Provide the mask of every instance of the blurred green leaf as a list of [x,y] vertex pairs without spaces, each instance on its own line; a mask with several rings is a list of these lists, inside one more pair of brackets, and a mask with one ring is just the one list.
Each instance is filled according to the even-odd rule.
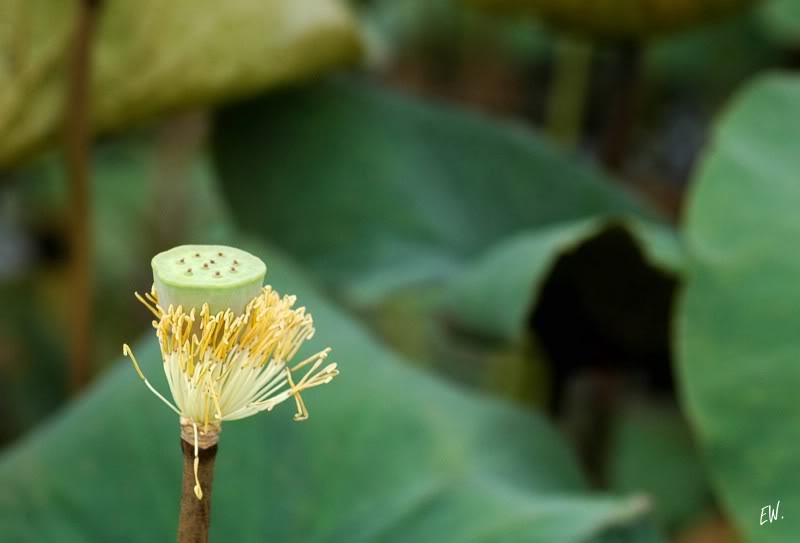
[[41,318],[41,314],[52,308],[49,300],[43,299],[41,285],[37,284],[43,281],[41,275],[29,275],[24,278],[3,281],[0,285],[0,298],[3,310],[0,314],[0,411],[3,415],[0,425],[0,443],[4,443],[55,410],[66,398],[66,378],[62,352],[59,347],[63,337],[63,330],[51,321]]
[[562,30],[584,32],[612,38],[647,36],[657,33],[682,29],[695,24],[704,23],[753,3],[755,0],[696,0],[689,2],[666,2],[659,0],[616,0],[608,2],[581,2],[557,0],[464,0],[467,2],[496,12],[537,17]]
[[[411,55],[417,63],[438,59],[443,62],[458,63],[481,54],[488,55],[494,62],[514,61],[522,68],[535,60],[544,60],[549,52],[551,40],[549,34],[533,21],[521,19],[498,18],[474,9],[469,9],[459,0],[377,0],[362,8],[363,18],[372,30],[380,53],[393,59]],[[453,66],[438,66],[440,70],[453,69]]]
[[621,414],[616,421],[609,448],[608,488],[623,494],[636,493],[644,494],[652,500],[655,512],[661,524],[672,530],[681,530],[697,520],[712,507],[711,493],[707,477],[686,422],[674,406],[638,401],[624,406]]
[[[800,79],[775,75],[751,85],[737,100],[721,121],[696,178],[685,224],[688,258],[687,286],[677,316],[677,347],[687,409],[704,447],[719,497],[748,541],[763,543],[793,541],[800,528],[800,517],[792,513],[800,508],[800,475],[796,467],[800,444],[800,406],[797,395],[799,350],[797,316],[800,305],[800,259],[795,249],[800,233],[800,199],[798,137],[800,122]],[[786,516],[771,525],[760,526],[762,507],[776,505],[779,499]]]
[[769,0],[764,2],[760,12],[763,21],[767,29],[779,42],[791,47],[796,47],[800,46],[800,1],[796,0]]
[[[341,3],[331,0],[235,0],[223,2],[184,0],[166,2],[117,0],[102,3],[93,51],[92,116],[96,131],[102,132],[171,110],[199,107],[233,96],[241,96],[314,74],[337,64],[357,58],[360,46],[355,21]],[[75,16],[74,3],[48,0],[6,0],[0,3],[0,117],[0,165],[14,161],[56,136],[62,117],[68,48]]]
[[[764,67],[777,65],[780,57],[775,45],[770,42],[756,12],[747,11],[713,24],[699,26],[688,31],[668,36],[650,43],[644,52],[644,67],[652,89],[667,93],[680,90],[696,100],[706,100],[713,109],[721,98],[726,99],[735,88]],[[670,103],[666,95],[662,101]]]
[[434,107],[361,82],[341,79],[273,94],[227,109],[218,117],[213,133],[215,159],[224,189],[242,225],[278,243],[353,301],[368,303],[381,298],[389,291],[411,283],[443,278],[457,271],[492,244],[523,229],[604,213],[648,214],[637,201],[600,174],[542,140],[520,125],[493,121],[446,107]]
[[404,355],[417,366],[423,366],[457,382],[529,407],[542,407],[548,397],[548,364],[534,337],[526,336],[522,342],[500,343],[482,334],[481,329],[466,331],[451,325],[450,316],[443,312],[443,298],[447,289],[437,283],[399,289],[369,308],[360,308],[359,314],[388,346]]
[[[270,281],[287,291],[295,292],[314,315],[318,331],[311,349],[330,343],[342,370],[341,378],[308,398],[312,421],[301,426],[291,421],[291,406],[224,427],[216,472],[212,540],[259,541],[265,539],[284,541],[502,541],[507,542],[662,541],[645,517],[641,501],[588,497],[570,455],[553,430],[536,417],[441,384],[402,364],[314,291],[300,271],[274,252],[250,245],[270,265]],[[147,391],[127,363],[121,362],[79,402],[0,458],[0,539],[15,541],[164,541],[174,537],[181,463],[177,419]],[[139,359],[157,387],[165,387],[155,342],[149,340],[139,345]]]
[[[540,291],[559,257],[598,236],[616,222],[612,219],[595,218],[558,224],[519,234],[495,245],[451,283],[445,296],[449,314],[463,327],[493,337],[517,343],[528,333],[529,317],[536,305]],[[647,260],[673,274],[679,272],[681,265],[681,249],[677,239],[668,227],[635,219],[620,222],[638,243]],[[587,270],[587,275],[591,275],[594,270]]]

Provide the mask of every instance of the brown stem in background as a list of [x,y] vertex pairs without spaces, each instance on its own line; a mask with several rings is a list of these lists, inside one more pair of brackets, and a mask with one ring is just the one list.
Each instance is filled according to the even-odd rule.
[[76,24],[71,45],[66,95],[64,125],[64,156],[68,185],[69,223],[71,311],[69,317],[70,324],[69,365],[69,389],[75,393],[87,383],[90,374],[92,344],[91,340],[92,312],[90,212],[90,152],[91,142],[90,97],[91,65],[91,45],[95,27],[99,0],[77,0]]
[[592,58],[592,43],[584,39],[566,35],[559,38],[556,44],[556,54],[553,64],[553,74],[548,92],[545,124],[549,135],[556,141],[572,149],[579,144],[582,133],[584,114],[589,87]]
[[198,448],[198,463],[197,478],[203,496],[199,500],[194,490],[196,484],[194,472],[194,444],[188,442],[185,433],[181,440],[181,444],[183,455],[183,477],[177,542],[182,543],[207,543],[208,539],[214,465],[218,447],[215,438],[212,445]]
[[617,79],[618,85],[612,95],[609,119],[603,144],[602,155],[602,162],[612,173],[621,171],[628,153],[633,129],[638,111],[641,94],[643,44],[637,41],[624,43],[620,48],[621,65]]

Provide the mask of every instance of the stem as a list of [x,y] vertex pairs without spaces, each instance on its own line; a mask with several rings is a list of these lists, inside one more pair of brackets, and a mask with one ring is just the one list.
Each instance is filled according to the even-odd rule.
[[77,5],[76,25],[73,37],[67,86],[64,132],[64,154],[69,196],[69,241],[71,253],[71,271],[72,312],[70,320],[71,328],[69,351],[69,383],[72,393],[76,392],[88,382],[91,356],[92,293],[91,282],[90,185],[89,161],[91,138],[90,112],[91,44],[96,22],[99,0],[78,0]]
[[215,441],[211,446],[198,448],[198,467],[197,476],[202,493],[202,499],[198,499],[195,493],[194,456],[194,444],[181,437],[181,445],[183,456],[183,474],[178,533],[177,539],[178,543],[208,543],[208,538],[214,465],[218,447]]
[[546,116],[547,131],[553,139],[571,148],[579,143],[589,82],[592,56],[592,46],[590,42],[568,36],[564,36],[559,39],[556,45],[556,54],[553,77],[548,94]]
[[622,44],[620,51],[620,72],[618,78],[618,85],[611,102],[610,116],[602,152],[602,160],[607,169],[613,172],[621,171],[628,153],[634,126],[638,112],[642,89],[642,79],[643,45],[638,42],[634,41]]

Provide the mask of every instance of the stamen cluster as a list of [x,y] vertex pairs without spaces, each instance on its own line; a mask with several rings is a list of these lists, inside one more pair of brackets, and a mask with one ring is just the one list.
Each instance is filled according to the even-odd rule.
[[[124,345],[123,353],[130,357],[137,372],[149,389],[180,416],[182,424],[201,426],[204,432],[218,430],[222,422],[244,418],[262,411],[269,411],[288,398],[294,398],[297,409],[295,420],[305,420],[309,415],[300,392],[329,382],[339,373],[334,362],[322,367],[331,349],[325,349],[293,365],[289,364],[305,341],[312,338],[315,331],[312,316],[302,307],[295,309],[296,297],[288,295],[282,297],[269,286],[247,305],[243,314],[236,316],[229,310],[212,315],[205,303],[197,316],[194,308],[187,313],[180,307],[161,308],[155,288],[143,297],[136,293],[137,298],[157,317],[153,322],[159,342],[166,376],[174,403],[167,400],[146,379],[129,347]],[[299,380],[294,379],[293,374],[308,367]]]

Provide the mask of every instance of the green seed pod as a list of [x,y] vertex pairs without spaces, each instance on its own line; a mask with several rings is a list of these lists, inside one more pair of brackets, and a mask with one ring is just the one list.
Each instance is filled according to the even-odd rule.
[[558,29],[612,39],[641,38],[679,30],[729,14],[747,5],[755,4],[757,0],[464,0],[468,3],[490,10],[512,14],[533,16]]
[[187,313],[194,309],[199,313],[203,304],[207,303],[212,314],[230,309],[237,315],[242,313],[248,303],[260,293],[266,272],[266,267],[263,261],[251,254],[236,248],[214,245],[183,245],[158,254],[151,261],[155,287],[161,307],[166,311],[170,305],[174,307],[182,306]]

